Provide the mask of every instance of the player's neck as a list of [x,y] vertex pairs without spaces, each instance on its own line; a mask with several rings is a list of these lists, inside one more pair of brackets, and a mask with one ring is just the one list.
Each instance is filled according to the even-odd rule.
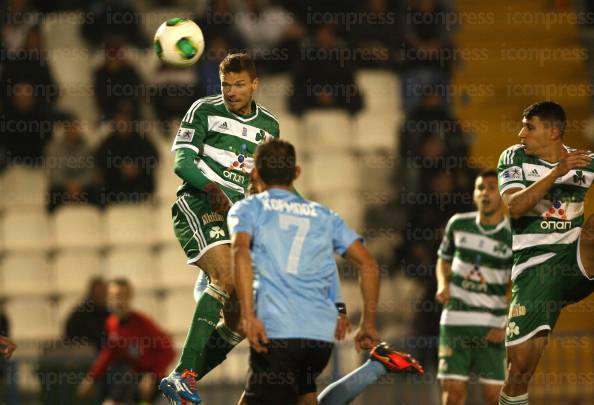
[[567,152],[562,142],[558,142],[560,143],[556,143],[549,148],[543,151],[538,157],[541,159],[551,163],[555,163],[560,161],[560,160]]
[[496,225],[500,223],[503,219],[503,214],[500,209],[492,213],[488,214],[479,211],[479,223],[483,225]]
[[280,189],[288,191],[292,191],[293,190],[293,186],[292,185],[286,186],[288,185],[266,185],[264,189],[266,191],[268,191],[272,189]]

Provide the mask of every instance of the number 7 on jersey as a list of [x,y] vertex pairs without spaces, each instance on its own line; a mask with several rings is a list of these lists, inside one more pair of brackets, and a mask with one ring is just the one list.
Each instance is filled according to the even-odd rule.
[[301,252],[305,239],[310,228],[310,220],[307,218],[297,217],[284,214],[279,214],[279,225],[282,230],[289,230],[292,226],[297,227],[297,230],[291,245],[287,262],[286,269],[287,272],[293,274],[297,274],[298,270]]

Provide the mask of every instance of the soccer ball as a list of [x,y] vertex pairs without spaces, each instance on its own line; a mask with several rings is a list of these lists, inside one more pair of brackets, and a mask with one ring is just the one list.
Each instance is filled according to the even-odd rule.
[[154,39],[154,48],[157,55],[164,63],[175,66],[189,66],[197,62],[204,50],[204,39],[202,31],[199,26],[189,19],[179,18],[172,18],[163,23],[156,31]]

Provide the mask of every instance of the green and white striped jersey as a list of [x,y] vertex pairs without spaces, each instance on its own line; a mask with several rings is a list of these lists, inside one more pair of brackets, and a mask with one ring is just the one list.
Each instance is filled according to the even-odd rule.
[[[585,196],[594,178],[594,162],[589,167],[569,171],[566,175],[559,177],[544,198],[536,204],[532,210],[520,218],[511,220],[513,239],[513,258],[512,281],[525,270],[548,260],[565,249],[572,248],[572,244],[578,240],[584,218],[584,202]],[[522,145],[518,144],[507,149],[501,154],[497,168],[500,194],[512,188],[526,188],[544,176],[557,165],[526,154]],[[576,150],[565,146],[567,151]],[[589,156],[594,157],[594,153]]]
[[[253,101],[252,106],[252,114],[248,116],[240,116],[228,110],[224,103],[222,94],[202,98],[194,102],[183,118],[172,147],[172,151],[182,148],[188,148],[195,151],[200,157],[196,161],[196,168],[203,173],[205,177],[219,185],[232,202],[243,199],[250,180],[250,173],[254,165],[253,155],[259,143],[279,136],[279,124],[277,118],[265,108]],[[190,191],[194,188],[184,181],[177,192]]]
[[455,326],[482,326],[504,328],[508,306],[506,293],[510,279],[512,259],[511,240],[511,230],[507,218],[494,226],[480,225],[478,211],[454,215],[448,222],[438,253],[440,258],[451,263],[452,273],[449,284],[450,299],[443,309],[440,324]]

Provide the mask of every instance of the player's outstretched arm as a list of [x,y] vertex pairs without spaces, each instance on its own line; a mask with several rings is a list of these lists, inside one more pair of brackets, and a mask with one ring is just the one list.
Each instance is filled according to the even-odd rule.
[[379,342],[379,337],[376,327],[376,316],[379,294],[379,269],[377,263],[365,246],[358,239],[348,247],[345,255],[346,259],[355,265],[359,272],[359,277],[364,307],[360,326],[355,339],[355,344],[358,351],[362,349],[370,349]]
[[508,208],[512,218],[516,219],[521,217],[534,208],[539,201],[542,200],[553,185],[556,179],[566,174],[571,170],[576,168],[588,166],[591,162],[591,158],[588,156],[588,152],[583,150],[577,150],[567,154],[559,161],[558,165],[554,168],[546,175],[525,189],[517,188],[511,188],[505,192],[502,196],[504,202]]
[[245,333],[251,347],[258,352],[267,352],[266,345],[268,341],[264,327],[261,321],[256,318],[253,303],[253,272],[252,261],[250,253],[251,235],[246,232],[238,232],[232,236],[232,261],[235,289],[240,307],[241,316]]

